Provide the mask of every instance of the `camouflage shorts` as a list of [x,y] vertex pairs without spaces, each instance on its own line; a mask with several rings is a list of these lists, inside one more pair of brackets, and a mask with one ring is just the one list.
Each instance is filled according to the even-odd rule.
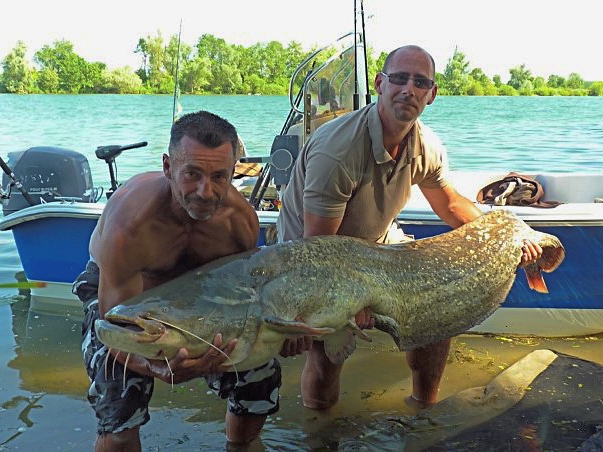
[[95,412],[98,421],[97,434],[116,433],[145,424],[149,421],[148,407],[153,391],[154,379],[129,370],[124,374],[124,366],[110,358],[107,360],[108,348],[98,340],[94,328],[94,322],[98,317],[98,303],[97,299],[90,299],[84,306],[83,334],[82,351],[87,372],[91,382],[87,397]]
[[281,384],[281,369],[279,361],[273,358],[266,364],[251,370],[236,373],[229,372],[206,377],[207,384],[213,391],[223,399],[228,398],[227,406],[229,412],[239,416],[254,415],[268,415],[277,412],[279,408],[279,388]]

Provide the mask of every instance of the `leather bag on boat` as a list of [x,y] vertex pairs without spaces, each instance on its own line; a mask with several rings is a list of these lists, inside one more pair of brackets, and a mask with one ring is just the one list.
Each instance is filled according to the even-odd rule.
[[544,190],[541,184],[532,177],[512,172],[501,179],[492,182],[483,187],[478,193],[476,198],[478,203],[502,206],[506,205],[513,206],[527,206],[548,208],[555,207],[562,203],[557,201],[543,201],[544,194]]

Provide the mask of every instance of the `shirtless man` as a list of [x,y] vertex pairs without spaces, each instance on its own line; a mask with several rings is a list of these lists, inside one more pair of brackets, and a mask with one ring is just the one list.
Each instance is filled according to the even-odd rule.
[[[191,359],[184,348],[168,363],[148,360],[138,356],[131,356],[127,364],[125,388],[123,382],[125,354],[111,351],[107,373],[105,369],[106,354],[110,351],[95,337],[94,322],[113,307],[138,294],[217,258],[254,248],[259,232],[259,223],[253,208],[231,184],[238,142],[236,130],[229,122],[209,112],[200,111],[182,116],[172,127],[168,155],[163,154],[163,171],[149,172],[135,176],[118,189],[109,200],[90,240],[90,262],[74,284],[74,291],[84,303],[83,344],[84,359],[91,382],[88,397],[98,419],[96,451],[141,451],[139,427],[149,421],[148,406],[153,390],[154,377],[168,383],[180,383],[204,375],[210,387],[223,398],[228,398],[226,421],[226,439],[233,443],[247,443],[258,437],[267,415],[278,411],[278,391],[281,376],[278,361],[274,360],[257,369],[239,373],[239,380],[249,382],[235,388],[236,378],[233,373],[219,373],[226,356],[212,349],[200,358]],[[225,345],[219,333],[214,340],[214,345],[229,355],[236,343],[236,339]],[[113,370],[113,359],[119,363]]]

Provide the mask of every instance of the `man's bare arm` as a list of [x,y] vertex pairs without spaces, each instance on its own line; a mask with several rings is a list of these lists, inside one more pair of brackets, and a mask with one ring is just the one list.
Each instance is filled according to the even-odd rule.
[[458,193],[452,186],[448,186],[441,188],[420,188],[423,194],[436,214],[447,224],[453,228],[457,228],[481,216],[482,212],[467,198]]
[[[453,228],[457,228],[473,220],[482,215],[482,212],[467,198],[461,195],[451,186],[435,189],[429,189],[421,188],[422,192],[430,204],[435,213],[445,222]],[[532,241],[526,241],[523,247],[522,261],[524,264],[534,262],[542,256],[542,248],[536,243]]]

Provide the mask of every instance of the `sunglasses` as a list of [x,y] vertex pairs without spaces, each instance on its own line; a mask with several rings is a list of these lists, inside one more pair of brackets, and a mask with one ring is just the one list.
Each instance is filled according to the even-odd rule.
[[388,78],[389,82],[396,85],[405,86],[411,79],[415,88],[422,89],[430,89],[435,85],[435,81],[428,78],[422,77],[410,77],[409,75],[401,73],[396,73],[388,74],[383,72],[379,72]]

